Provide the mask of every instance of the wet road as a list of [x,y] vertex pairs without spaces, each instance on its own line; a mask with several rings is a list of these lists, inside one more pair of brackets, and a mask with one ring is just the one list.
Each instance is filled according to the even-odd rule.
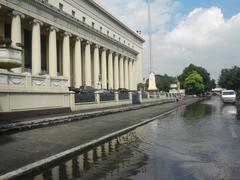
[[37,180],[44,179],[107,179],[111,180],[118,179],[141,180],[176,179],[240,179],[240,120],[239,115],[240,109],[235,105],[223,105],[218,97],[213,98],[187,107],[181,107],[175,112],[163,119],[156,120],[131,132],[103,144],[88,151],[65,160],[46,169],[35,172],[28,176],[22,179],[28,178]]

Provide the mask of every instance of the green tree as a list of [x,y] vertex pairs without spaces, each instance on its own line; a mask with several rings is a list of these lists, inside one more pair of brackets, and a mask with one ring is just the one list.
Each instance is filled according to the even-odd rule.
[[194,71],[185,79],[184,84],[186,91],[187,94],[191,95],[195,94],[199,94],[203,92],[204,90],[203,78],[202,77],[198,72]]
[[204,91],[209,91],[214,88],[216,87],[215,80],[211,80],[210,75],[207,70],[202,67],[193,65],[194,64],[191,64],[183,70],[183,72],[178,78],[181,84],[181,87],[184,88],[185,88],[184,86],[184,82],[187,77],[191,74],[192,74],[193,71],[195,71],[199,74],[200,74],[203,79],[204,89]]
[[219,78],[219,83],[218,81],[219,85],[223,88],[230,89],[237,91],[239,91],[240,89],[240,67],[235,66],[229,69],[222,69],[221,74]]

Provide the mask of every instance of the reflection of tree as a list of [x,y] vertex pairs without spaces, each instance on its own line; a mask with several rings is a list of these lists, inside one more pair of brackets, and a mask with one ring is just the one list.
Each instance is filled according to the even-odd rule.
[[185,109],[184,113],[184,117],[188,120],[194,120],[203,118],[207,113],[206,112],[207,108],[206,107],[208,106],[201,104],[193,104],[195,105],[187,106]]

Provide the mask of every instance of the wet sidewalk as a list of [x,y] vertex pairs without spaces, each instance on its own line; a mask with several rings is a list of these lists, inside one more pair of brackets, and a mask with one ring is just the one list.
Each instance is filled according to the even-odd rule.
[[[180,106],[180,103],[173,102],[171,103],[166,103],[159,105],[151,106],[139,109],[100,116],[88,119],[88,120],[77,121],[63,124],[24,131],[12,134],[1,135],[0,142],[0,175],[34,162],[51,156],[77,146],[122,129],[156,116]],[[194,98],[192,99],[186,99],[183,104],[192,104],[200,99]]]
[[162,104],[167,103],[173,102],[176,100],[172,99],[161,99],[161,100],[149,102],[145,102],[141,104],[133,105],[132,104],[126,105],[122,105],[104,108],[93,109],[77,111],[75,112],[56,114],[42,116],[38,116],[30,118],[23,118],[19,117],[19,119],[9,120],[0,120],[0,132],[1,134],[13,132],[26,130],[35,128],[44,127],[52,125],[62,124],[63,123],[82,120],[87,118],[91,118],[104,115],[116,113],[121,112],[134,110]]

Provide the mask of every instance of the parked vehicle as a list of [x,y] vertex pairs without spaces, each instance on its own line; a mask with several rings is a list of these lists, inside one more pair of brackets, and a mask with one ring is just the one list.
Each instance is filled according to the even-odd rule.
[[90,94],[88,93],[94,93],[95,91],[95,89],[93,87],[89,86],[80,86],[79,91],[81,93],[83,93],[88,94],[86,93]]
[[120,93],[124,93],[122,94],[126,93],[127,94],[128,93],[128,89],[124,88],[119,88],[118,91]]
[[105,89],[102,89],[95,91],[100,94],[109,94],[111,92],[109,90]]
[[68,87],[69,89],[69,91],[74,91],[72,92],[79,93],[80,92],[79,88],[77,88],[70,86],[72,87]]
[[235,103],[236,101],[236,94],[234,90],[223,90],[221,94],[221,98],[224,103]]

